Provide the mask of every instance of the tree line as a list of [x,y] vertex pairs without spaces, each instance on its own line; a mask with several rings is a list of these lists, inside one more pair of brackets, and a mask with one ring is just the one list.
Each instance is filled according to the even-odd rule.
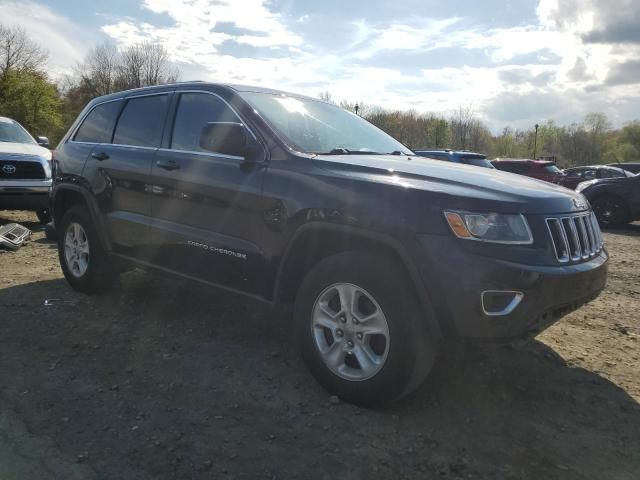
[[506,126],[496,135],[481,121],[470,107],[460,107],[449,117],[432,113],[420,113],[414,110],[390,110],[361,102],[335,101],[329,92],[323,92],[318,95],[322,100],[337,104],[347,110],[357,113],[413,150],[448,148],[458,150],[468,150],[485,154],[491,158],[552,158],[562,167],[633,161],[640,161],[640,121],[636,120],[628,123],[619,129],[614,129],[604,113],[596,112],[587,114],[582,122],[560,127],[551,119],[539,125],[536,133],[535,125],[527,129],[516,129]]
[[[0,115],[13,118],[25,126],[33,135],[48,135],[53,146],[62,137],[85,105],[94,97],[132,88],[175,82],[181,74],[172,64],[164,46],[152,43],[141,43],[125,48],[106,43],[95,46],[74,69],[73,73],[55,81],[47,73],[48,51],[28,37],[24,29],[0,25]],[[604,113],[590,113],[579,123],[561,127],[550,119],[538,126],[537,137],[534,127],[516,130],[508,126],[494,134],[470,107],[460,107],[449,116],[432,113],[420,113],[414,110],[391,110],[368,104],[345,101],[336,102],[328,91],[318,95],[323,100],[337,104],[348,111],[355,111],[369,121],[412,149],[448,148],[481,152],[492,158],[520,158],[553,157],[562,166],[582,165],[640,160],[640,121],[630,122],[620,129],[614,129]]]
[[34,135],[44,135],[49,137],[52,145],[56,144],[68,129],[85,105],[94,97],[129,89],[174,82],[179,79],[179,71],[171,65],[168,53],[162,45],[144,42],[125,48],[118,48],[109,42],[96,46],[87,53],[82,62],[74,67],[73,73],[55,81],[47,73],[48,52],[30,38],[22,28],[0,25],[0,115],[15,119]]

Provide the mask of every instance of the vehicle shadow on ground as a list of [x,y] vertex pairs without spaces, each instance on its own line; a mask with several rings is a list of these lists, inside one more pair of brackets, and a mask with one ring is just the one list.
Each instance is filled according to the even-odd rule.
[[106,477],[181,478],[211,472],[211,476],[297,478],[423,478],[426,473],[456,478],[629,478],[639,465],[640,407],[624,390],[595,373],[569,364],[550,348],[537,340],[518,350],[503,348],[468,348],[442,360],[426,383],[412,396],[383,410],[368,410],[329,401],[329,396],[307,373],[297,355],[286,313],[206,288],[133,271],[108,295],[87,296],[73,292],[61,278],[0,289],[2,359],[0,400],[19,412],[32,432],[51,437],[70,459],[78,457]]
[[613,228],[603,228],[603,232],[613,234],[617,234],[633,236],[640,236],[640,223],[632,223],[625,225],[621,227]]

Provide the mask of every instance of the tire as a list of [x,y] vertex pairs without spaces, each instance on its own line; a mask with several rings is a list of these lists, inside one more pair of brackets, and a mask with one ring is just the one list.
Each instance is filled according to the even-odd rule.
[[110,260],[109,256],[104,250],[100,242],[90,213],[86,206],[79,205],[71,208],[64,214],[57,233],[59,259],[65,278],[74,289],[86,293],[96,293],[108,290],[114,283],[118,275],[117,271]]
[[604,195],[593,200],[592,207],[595,213],[599,223],[603,227],[619,227],[625,225],[631,221],[628,207],[621,198],[611,195]]
[[[334,255],[323,260],[307,273],[297,293],[294,314],[296,333],[302,357],[311,373],[324,388],[346,401],[366,407],[378,406],[392,402],[408,394],[420,385],[431,370],[436,356],[436,344],[429,334],[412,286],[402,271],[389,259],[370,253],[347,252]],[[344,309],[342,305],[350,303],[339,299],[341,295],[356,299],[355,308]],[[347,311],[342,319],[339,311]]]
[[45,225],[51,222],[52,218],[49,209],[45,208],[46,209],[41,209],[35,212],[39,221],[42,225]]

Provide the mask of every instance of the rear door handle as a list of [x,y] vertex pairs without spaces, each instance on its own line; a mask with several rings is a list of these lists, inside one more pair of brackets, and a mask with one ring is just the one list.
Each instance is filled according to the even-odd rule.
[[104,152],[101,152],[97,153],[93,153],[91,154],[92,158],[93,158],[99,161],[103,161],[109,158],[109,155]]
[[156,163],[157,166],[166,170],[175,170],[180,168],[180,165],[174,160],[158,160]]

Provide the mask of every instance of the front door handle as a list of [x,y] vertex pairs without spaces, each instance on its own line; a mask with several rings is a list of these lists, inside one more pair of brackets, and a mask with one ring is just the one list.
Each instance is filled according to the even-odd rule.
[[99,161],[103,161],[108,159],[109,157],[109,155],[104,152],[99,152],[97,153],[93,153],[91,154],[92,158],[93,158]]
[[180,168],[180,165],[174,160],[158,160],[156,163],[157,166],[166,170],[175,170]]

